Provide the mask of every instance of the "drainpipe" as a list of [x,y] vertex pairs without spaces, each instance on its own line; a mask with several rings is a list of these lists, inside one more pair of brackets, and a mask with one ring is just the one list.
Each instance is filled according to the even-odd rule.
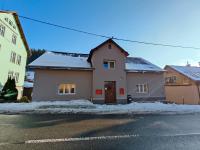
[[199,89],[200,85],[198,81],[196,84],[199,97],[198,105],[199,103],[200,105],[200,87]]

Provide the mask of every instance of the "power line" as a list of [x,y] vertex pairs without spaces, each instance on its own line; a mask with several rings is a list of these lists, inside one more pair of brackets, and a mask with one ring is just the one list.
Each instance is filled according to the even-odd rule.
[[132,40],[119,38],[112,38],[114,39],[124,41],[136,43],[149,45],[158,46],[163,46],[168,47],[179,48],[194,49],[200,49],[200,47],[187,46],[177,45],[164,44],[160,43],[147,42],[143,41]]
[[110,38],[120,41],[130,42],[135,43],[147,45],[157,46],[170,47],[177,48],[194,49],[200,49],[200,47],[187,46],[179,45],[174,45],[168,44],[158,43],[150,42],[142,41],[134,40],[126,39],[110,36],[103,35],[85,31],[77,29],[64,26],[48,22],[39,20],[38,19],[34,19],[29,17],[19,15],[19,17],[24,19],[29,20],[40,23],[56,27],[69,30],[76,32],[77,32],[90,35],[98,37],[107,38],[109,39]]
[[20,16],[19,17],[33,21],[41,23],[48,25],[51,25],[52,26],[61,28],[73,31],[86,34],[100,37],[107,38],[111,38],[111,37],[103,35],[93,33],[85,31],[80,30],[73,28],[63,26],[55,24],[48,22],[35,19],[23,16],[18,15]]

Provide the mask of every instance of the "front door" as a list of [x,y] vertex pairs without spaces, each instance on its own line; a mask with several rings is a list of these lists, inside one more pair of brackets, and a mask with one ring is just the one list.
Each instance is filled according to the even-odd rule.
[[116,103],[116,82],[114,81],[106,81],[104,82],[105,96],[105,103]]

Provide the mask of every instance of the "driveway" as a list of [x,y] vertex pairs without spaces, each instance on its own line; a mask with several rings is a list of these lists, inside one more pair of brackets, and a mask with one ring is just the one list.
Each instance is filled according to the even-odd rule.
[[57,115],[45,114],[43,115],[0,115],[0,149],[6,150],[7,149],[21,149],[61,149],[73,150],[82,149],[108,149],[131,150],[135,149],[140,150],[179,150],[199,150],[200,144],[200,114],[174,115]]

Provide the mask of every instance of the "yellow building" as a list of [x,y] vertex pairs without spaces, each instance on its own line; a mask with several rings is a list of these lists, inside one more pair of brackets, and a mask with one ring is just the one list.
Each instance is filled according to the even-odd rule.
[[166,66],[165,69],[166,70],[165,75],[165,92],[167,101],[168,101],[180,104],[200,104],[200,67],[184,66]]

